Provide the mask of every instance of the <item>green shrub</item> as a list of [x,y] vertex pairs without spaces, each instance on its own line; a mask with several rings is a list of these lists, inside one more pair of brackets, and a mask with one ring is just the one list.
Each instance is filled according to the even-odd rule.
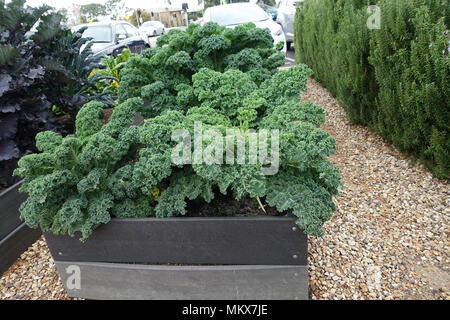
[[400,150],[408,152],[417,152],[432,168],[433,173],[438,177],[445,178],[450,177],[450,160],[448,147],[450,143],[450,84],[449,39],[447,28],[444,18],[445,8],[437,6],[420,5],[424,1],[415,1],[411,0],[399,2],[384,1],[380,3],[383,14],[383,22],[381,30],[372,34],[370,63],[375,66],[376,80],[380,87],[376,102],[377,114],[375,121],[376,129],[391,140]]
[[[449,140],[450,116],[449,100],[450,102],[449,37],[448,30],[450,11],[450,2],[443,0],[380,0],[376,1],[326,0],[307,1],[302,8],[297,8],[295,27],[295,44],[297,61],[306,63],[314,70],[316,78],[330,90],[346,111],[350,121],[370,126],[389,140],[402,151],[417,154],[437,177],[450,178]],[[367,6],[375,4],[381,9],[381,29],[369,30],[366,25],[368,17]]]
[[336,27],[335,8],[335,1],[331,0],[326,0],[322,1],[307,1],[303,4],[304,10],[297,9],[294,31],[295,37],[294,41],[295,47],[295,52],[297,61],[301,61],[309,66],[314,70],[314,74],[317,79],[326,85],[332,94],[335,95],[337,83],[335,76],[335,64],[332,62],[336,54],[335,45],[335,31]]
[[339,74],[339,78],[335,77],[338,98],[345,109],[350,121],[367,125],[371,125],[374,115],[376,111],[373,102],[375,100],[378,90],[378,86],[375,80],[373,67],[368,60],[370,48],[369,49],[370,33],[372,31],[365,27],[367,16],[366,11],[354,5],[352,2],[346,1],[342,8],[342,12],[339,16],[343,18],[340,22],[339,31],[335,35],[336,45],[333,53],[335,69],[335,74]]

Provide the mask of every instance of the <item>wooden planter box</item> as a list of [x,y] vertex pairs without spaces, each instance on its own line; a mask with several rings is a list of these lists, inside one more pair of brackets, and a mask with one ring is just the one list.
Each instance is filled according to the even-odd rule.
[[18,191],[21,184],[21,181],[0,193],[0,275],[4,273],[20,256],[23,252],[39,238],[42,232],[38,229],[32,229],[26,226],[20,219],[19,206],[26,200],[27,195]]
[[[50,233],[45,233],[45,237],[69,296],[95,299],[308,299],[307,241],[307,237],[295,224],[295,219],[291,217],[229,217],[219,218],[213,217],[152,219],[113,219],[109,224],[99,227],[85,243],[81,243],[78,239],[67,236],[56,236]],[[73,274],[73,266],[80,269],[80,285],[79,289],[67,284]]]

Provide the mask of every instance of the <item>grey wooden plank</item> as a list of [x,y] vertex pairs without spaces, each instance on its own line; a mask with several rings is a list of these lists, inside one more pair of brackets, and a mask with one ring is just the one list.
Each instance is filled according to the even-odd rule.
[[114,219],[109,223],[98,228],[85,243],[81,243],[77,237],[57,236],[50,233],[45,233],[46,240],[53,256],[58,260],[65,261],[142,263],[159,264],[213,264],[236,265],[307,265],[307,236],[295,226],[295,218],[289,217],[257,217],[189,218],[178,218],[158,219],[154,218],[144,219]]
[[[136,265],[103,263],[69,262],[55,261],[56,265],[69,296],[93,299],[108,299],[161,300],[165,299],[206,300],[224,299],[229,300],[308,300],[308,273],[307,266],[184,266]],[[79,288],[74,288],[73,278],[79,274]],[[80,268],[77,274],[76,268]]]
[[0,241],[0,275],[8,269],[20,256],[20,255],[40,237],[42,233],[40,229],[32,229],[27,227],[25,223],[22,223],[6,237]]
[[20,182],[3,191],[0,195],[0,240],[4,238],[20,225],[22,224],[22,222],[19,217],[20,217],[19,209],[20,205],[24,202],[27,197],[26,193],[20,193],[18,190],[22,182]]

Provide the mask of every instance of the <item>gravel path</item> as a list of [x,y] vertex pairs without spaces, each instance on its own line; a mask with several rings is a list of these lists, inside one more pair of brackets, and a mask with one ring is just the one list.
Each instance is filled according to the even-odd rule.
[[10,299],[14,300],[18,299],[35,300],[41,299],[56,300],[66,300],[70,298],[65,294],[63,285],[58,274],[54,263],[45,241],[42,237],[32,245],[16,262],[16,263],[7,270],[0,279],[0,299]]
[[[395,148],[365,127],[349,124],[344,111],[330,94],[314,80],[309,80],[309,92],[302,97],[326,108],[327,120],[323,127],[337,139],[337,152],[331,159],[341,170],[344,187],[340,197],[335,199],[338,209],[332,219],[325,224],[326,234],[323,238],[310,238],[309,243],[310,284],[312,299],[450,299],[450,255],[448,236],[450,213],[450,189],[448,183],[434,179],[428,171],[419,165],[412,166]],[[44,241],[40,239],[0,278],[0,299],[67,299],[52,259]]]
[[345,112],[327,90],[319,85],[315,80],[310,80],[307,93],[302,97],[324,107],[327,115],[323,128],[335,137],[337,144],[336,154],[331,158],[332,162],[340,167],[344,187],[340,196],[335,200],[338,208],[333,217],[325,226],[325,236],[321,238],[310,238],[309,243],[310,285],[313,299],[450,299],[450,266],[448,237],[450,213],[450,189],[448,183],[434,179],[429,171],[419,165],[412,166],[404,155],[400,154],[395,148],[365,127],[351,124],[347,121]]

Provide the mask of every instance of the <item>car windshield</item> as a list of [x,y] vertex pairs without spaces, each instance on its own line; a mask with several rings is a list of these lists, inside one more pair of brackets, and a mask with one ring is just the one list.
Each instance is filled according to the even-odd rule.
[[144,27],[152,26],[156,25],[152,22],[146,22],[141,25]]
[[111,42],[112,40],[112,36],[111,27],[107,26],[88,26],[88,28],[84,31],[83,36],[83,37],[88,38],[92,38],[92,41],[98,43],[104,43]]
[[258,6],[238,6],[231,5],[227,6],[222,6],[215,8],[211,8],[211,21],[215,22],[222,26],[236,25],[245,23],[262,21],[270,19],[266,13]]

